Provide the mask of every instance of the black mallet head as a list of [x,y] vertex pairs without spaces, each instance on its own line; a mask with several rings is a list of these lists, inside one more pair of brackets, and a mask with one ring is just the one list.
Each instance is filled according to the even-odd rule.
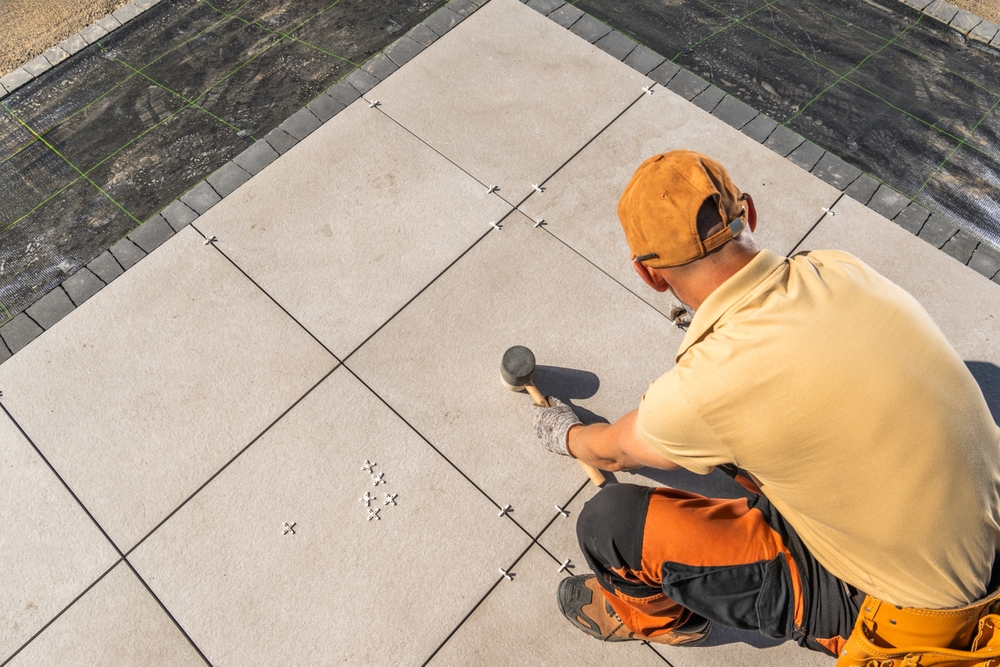
[[531,350],[526,347],[518,345],[510,348],[503,355],[501,363],[501,380],[508,389],[515,391],[522,391],[528,383],[532,380],[535,369],[535,358]]

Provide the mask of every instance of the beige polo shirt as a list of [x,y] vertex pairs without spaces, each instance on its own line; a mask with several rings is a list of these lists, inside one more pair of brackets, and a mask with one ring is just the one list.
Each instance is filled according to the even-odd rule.
[[639,408],[638,429],[661,454],[693,472],[705,474],[718,464],[734,463],[757,477],[767,497],[796,530],[815,558],[837,577],[874,596],[899,605],[932,608],[957,607],[984,596],[994,553],[1000,545],[1000,436],[977,382],[927,313],[909,294],[846,252],[814,251],[787,259],[763,250],[745,267],[712,293],[698,310],[676,356],[676,366],[651,384]]

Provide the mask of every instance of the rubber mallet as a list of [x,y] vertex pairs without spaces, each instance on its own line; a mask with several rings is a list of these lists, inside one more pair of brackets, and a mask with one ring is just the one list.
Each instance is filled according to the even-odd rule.
[[[531,350],[526,347],[518,345],[510,348],[504,353],[501,363],[501,382],[509,389],[513,391],[526,391],[537,405],[549,408],[549,402],[534,385],[532,380],[535,370],[535,358]],[[585,463],[577,460],[595,486],[601,487],[605,484],[606,478],[600,471]]]

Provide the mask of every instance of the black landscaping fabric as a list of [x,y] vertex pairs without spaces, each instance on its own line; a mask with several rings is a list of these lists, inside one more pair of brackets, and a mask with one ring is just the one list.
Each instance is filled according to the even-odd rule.
[[444,4],[445,0],[167,0],[0,101],[0,327],[154,214],[263,136]]
[[741,100],[884,183],[1000,247],[1000,51],[966,39],[956,31],[894,0],[579,0],[573,4]]

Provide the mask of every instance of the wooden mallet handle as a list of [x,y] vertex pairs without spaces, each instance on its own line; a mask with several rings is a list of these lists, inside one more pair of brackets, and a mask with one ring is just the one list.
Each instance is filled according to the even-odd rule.
[[[577,459],[578,462],[590,479],[596,486],[601,487],[607,482],[606,478],[600,471],[585,463]],[[546,399],[533,383],[528,382],[524,387],[536,405],[547,407],[551,407]]]

